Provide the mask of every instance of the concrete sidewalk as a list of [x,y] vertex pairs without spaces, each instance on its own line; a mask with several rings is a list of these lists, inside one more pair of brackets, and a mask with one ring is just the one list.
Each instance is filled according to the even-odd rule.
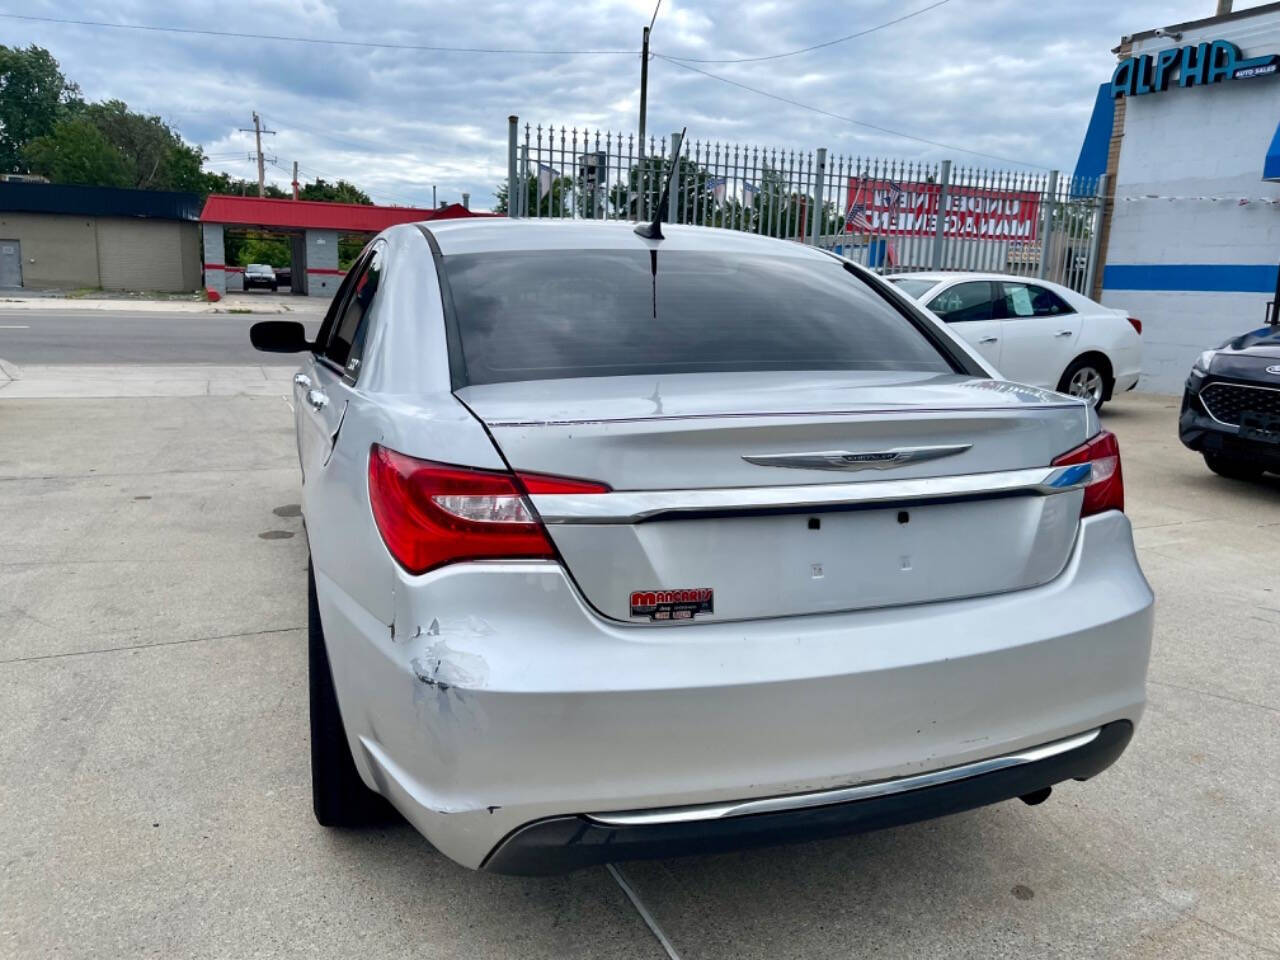
[[298,366],[185,364],[181,365],[141,364],[123,365],[16,365],[0,360],[0,402],[39,399],[142,398],[214,396],[279,396],[288,400],[292,391],[292,376]]
[[200,300],[186,300],[37,296],[22,296],[0,295],[0,310],[98,311],[140,313],[177,313],[208,314],[227,313],[298,314],[304,317],[323,315],[331,300],[326,297],[312,297],[271,294],[232,293],[214,304]]
[[[664,952],[603,868],[548,879],[500,877],[466,871],[442,857],[405,823],[364,830],[325,830],[312,817],[308,763],[305,597],[307,553],[292,416],[278,396],[4,397],[21,380],[0,389],[0,929],[0,958],[255,957],[660,960]],[[1127,501],[1141,560],[1158,597],[1147,714],[1119,764],[1089,783],[1065,783],[1040,807],[1011,802],[901,829],[766,850],[623,865],[625,876],[684,960],[874,958],[1272,960],[1280,954],[1280,655],[1280,479],[1250,485],[1217,478],[1176,441],[1176,398],[1127,396],[1108,406],[1102,421],[1120,437]],[[287,393],[290,386],[267,368],[173,368],[212,383],[259,380]],[[139,373],[123,366],[105,381],[123,390]],[[45,383],[75,383],[89,374],[66,367]]]

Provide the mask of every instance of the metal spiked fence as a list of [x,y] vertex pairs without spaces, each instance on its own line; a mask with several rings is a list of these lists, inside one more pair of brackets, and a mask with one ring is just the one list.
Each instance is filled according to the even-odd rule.
[[1052,171],[1001,170],[931,161],[829,155],[827,149],[801,150],[694,140],[682,145],[679,134],[640,141],[634,134],[525,124],[511,117],[508,132],[508,181],[499,189],[499,210],[517,218],[636,220],[653,218],[674,156],[679,156],[665,217],[667,221],[755,233],[818,245],[885,273],[925,270],[987,271],[1050,279],[1087,294],[1092,287],[1097,267],[1105,178],[1069,178]]

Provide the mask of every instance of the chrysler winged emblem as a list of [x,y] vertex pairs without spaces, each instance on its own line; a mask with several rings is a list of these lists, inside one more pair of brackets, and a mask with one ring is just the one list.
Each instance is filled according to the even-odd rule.
[[1279,364],[1266,367],[1266,372],[1273,375],[1280,376],[1280,364]]
[[970,449],[973,444],[951,444],[945,445],[910,447],[902,447],[878,451],[827,451],[746,455],[741,458],[745,461],[760,466],[802,469],[834,470],[845,471],[872,469],[882,470],[958,454]]

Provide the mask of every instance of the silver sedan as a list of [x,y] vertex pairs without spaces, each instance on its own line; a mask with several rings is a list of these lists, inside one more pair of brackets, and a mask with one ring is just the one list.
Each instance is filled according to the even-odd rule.
[[313,793],[316,816],[326,825],[360,824],[394,807],[446,855],[467,866],[511,873],[549,872],[624,858],[710,851],[875,829],[1018,797],[1037,804],[1056,783],[1097,775],[1123,752],[1143,709],[1154,600],[1135,558],[1116,441],[1085,402],[1003,380],[941,322],[871,273],[810,246],[706,228],[665,227],[665,238],[642,237],[624,224],[474,220],[394,227],[374,239],[348,273],[314,342],[289,321],[254,325],[259,348],[303,354],[294,385],[309,574]]

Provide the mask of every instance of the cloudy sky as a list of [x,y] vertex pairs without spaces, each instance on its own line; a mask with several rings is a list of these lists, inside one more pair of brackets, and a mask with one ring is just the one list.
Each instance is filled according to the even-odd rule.
[[[630,132],[637,126],[640,35],[653,10],[653,0],[527,0],[523,2],[371,0],[224,0],[215,4],[148,0],[0,2],[0,12],[58,18],[389,44],[624,53],[484,54],[286,42],[0,19],[0,43],[46,46],[90,99],[121,98],[137,110],[160,115],[211,157],[210,167],[250,178],[252,135],[238,132],[255,108],[277,133],[263,144],[279,165],[268,167],[270,179],[286,187],[294,159],[309,177],[350,178],[380,202],[430,205],[433,184],[444,201],[470,191],[474,206],[487,207],[506,170],[506,116],[515,113],[524,121]],[[963,148],[1049,168],[1073,169],[1099,83],[1109,78],[1120,35],[1213,14],[1214,0],[945,0],[863,0],[663,0],[653,34],[652,50],[688,65],[655,58],[650,65],[649,132],[662,134],[688,125],[690,138],[892,157],[955,160],[1008,167],[959,151]],[[951,145],[949,150],[869,129],[758,95],[687,68],[688,66],[864,123]],[[832,40],[923,9],[923,13],[862,37],[786,58],[740,63],[695,62],[767,56]]]

